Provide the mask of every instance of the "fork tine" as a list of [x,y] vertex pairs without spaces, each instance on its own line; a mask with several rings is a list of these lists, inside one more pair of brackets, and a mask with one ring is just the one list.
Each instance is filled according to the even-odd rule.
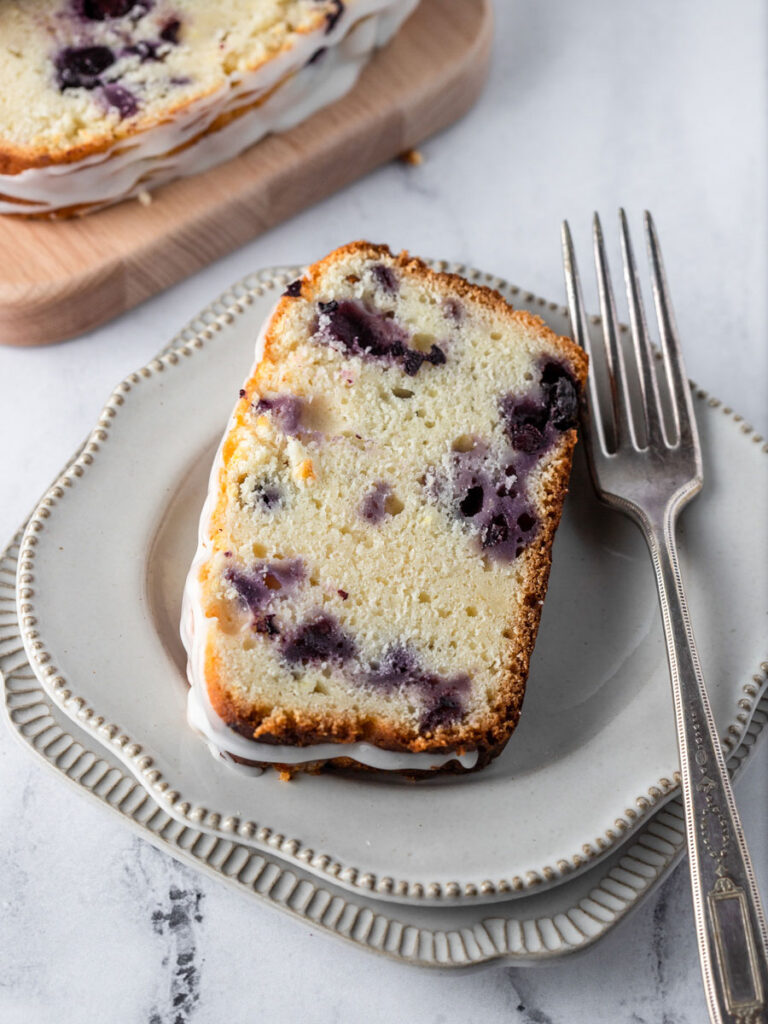
[[624,272],[630,317],[630,323],[637,361],[640,372],[640,381],[647,432],[647,443],[649,447],[657,447],[666,443],[664,430],[660,410],[660,398],[654,364],[654,357],[647,329],[638,275],[629,233],[629,229],[625,211],[620,209],[619,214]]
[[594,372],[590,333],[584,305],[576,257],[569,225],[566,219],[562,224],[561,230],[566,289],[571,322],[574,338],[588,356],[590,368],[587,383],[587,393],[586,414],[583,418],[583,427],[588,440],[586,446],[588,457],[591,462],[594,446],[589,437],[594,423],[596,436],[602,453],[608,453],[600,410],[598,391]]
[[699,447],[690,388],[685,370],[676,323],[669,293],[657,232],[650,213],[645,210],[644,221],[652,274],[654,298],[667,377],[673,399],[673,412],[679,443]]
[[599,216],[595,212],[593,222],[594,255],[596,263],[604,342],[609,373],[616,437],[616,448],[627,442],[637,447],[637,441],[631,411],[623,353],[619,340],[618,322],[608,263]]

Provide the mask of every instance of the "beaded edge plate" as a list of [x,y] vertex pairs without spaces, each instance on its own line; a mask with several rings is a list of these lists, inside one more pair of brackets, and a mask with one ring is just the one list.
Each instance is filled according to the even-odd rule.
[[[58,525],[57,515],[63,507],[65,514],[73,501],[82,507],[83,491],[78,482],[94,464],[103,470],[105,442],[126,429],[132,445],[140,447],[148,438],[136,438],[131,432],[139,425],[146,432],[146,416],[152,417],[155,406],[172,403],[177,379],[184,378],[188,388],[194,377],[174,369],[190,366],[197,352],[221,354],[221,346],[228,340],[243,346],[246,330],[249,347],[266,310],[287,281],[299,274],[299,268],[271,268],[252,275],[234,286],[182,331],[161,356],[130,376],[115,390],[91,436],[43,499],[31,518],[22,542],[18,578],[18,596],[24,644],[34,670],[56,705],[91,734],[130,769],[153,797],[183,824],[268,851],[275,850],[284,858],[299,867],[353,891],[375,893],[378,898],[400,902],[417,901],[439,906],[467,902],[503,900],[554,885],[584,870],[617,846],[622,839],[648,819],[654,809],[670,797],[675,789],[678,774],[671,769],[657,775],[657,780],[639,792],[633,785],[604,809],[605,828],[582,820],[582,813],[577,808],[578,829],[565,840],[561,837],[562,822],[539,823],[555,831],[549,845],[556,853],[547,852],[536,860],[532,857],[504,876],[483,868],[466,870],[461,857],[462,877],[453,882],[451,865],[439,865],[443,870],[440,876],[429,851],[434,844],[427,840],[424,855],[430,863],[421,870],[415,868],[409,859],[414,848],[405,835],[391,871],[369,863],[371,851],[362,848],[334,854],[339,845],[339,833],[334,831],[330,817],[326,820],[328,794],[316,793],[322,777],[311,783],[314,804],[322,809],[321,827],[305,825],[306,801],[292,812],[301,823],[301,834],[290,825],[276,828],[267,811],[260,812],[260,822],[252,820],[251,802],[258,803],[255,797],[257,780],[244,780],[210,759],[203,745],[184,725],[181,674],[178,670],[178,653],[169,652],[172,642],[177,645],[177,611],[170,607],[158,609],[147,591],[153,588],[162,590],[165,583],[146,579],[147,566],[137,566],[135,586],[142,594],[133,603],[144,605],[140,610],[123,608],[134,617],[133,627],[141,626],[136,662],[122,680],[124,693],[126,681],[142,680],[147,672],[154,673],[155,683],[174,674],[178,677],[171,681],[180,692],[172,698],[180,707],[174,708],[173,728],[160,728],[147,719],[145,708],[157,699],[157,689],[145,688],[143,709],[136,719],[137,727],[132,731],[126,727],[122,716],[112,715],[102,702],[111,700],[119,688],[112,681],[111,671],[103,680],[80,651],[80,661],[66,649],[70,646],[77,647],[82,617],[69,624],[54,645],[57,658],[63,656],[71,670],[69,679],[61,665],[57,665],[46,638],[47,617],[59,607],[54,588],[37,585],[37,575],[61,570],[60,566],[48,567],[36,557],[41,546],[57,551],[51,539]],[[727,752],[731,750],[744,733],[766,681],[765,666],[747,682],[743,682],[746,665],[741,665],[735,676],[732,670],[726,687],[721,681],[712,696],[719,697],[721,731]],[[155,494],[153,507],[141,539],[141,549],[134,553],[140,562],[163,546],[157,542],[171,513],[167,511],[175,499],[178,510],[180,492],[185,505],[192,501],[195,520],[198,494],[183,492],[184,482],[163,480],[162,502]],[[434,263],[435,267],[460,273],[472,280],[498,288],[512,301],[538,310],[560,330],[565,330],[566,310],[554,303],[548,303],[497,278],[456,264]],[[718,407],[739,424],[744,440],[733,441],[740,435],[733,424],[726,441],[747,458],[762,441],[716,400],[697,389],[696,394],[703,412],[702,425],[724,439],[725,421],[714,412]],[[655,619],[648,619],[648,607],[655,616],[656,602],[654,591],[646,587],[644,619],[636,625],[637,643],[656,626]],[[206,480],[209,459],[196,450],[183,452],[188,464],[184,466],[174,464],[172,471],[188,480],[194,464],[201,464]],[[585,709],[591,715],[599,714],[602,706],[616,699],[616,689],[601,687],[586,701]],[[671,751],[674,745],[670,698],[670,714],[664,714],[665,703],[655,709],[654,733],[668,731]],[[229,392],[234,393],[242,375],[238,357],[227,370],[225,395],[227,404],[231,404]],[[518,749],[536,753],[545,746],[540,735],[524,748],[516,732],[516,743],[509,746],[516,757]],[[632,532],[631,524],[624,524],[637,545],[632,556],[647,569],[647,559],[638,536]],[[99,588],[105,585],[98,574],[90,571],[85,578],[95,578],[94,610],[106,603]],[[216,775],[213,799],[190,799],[189,794],[209,784]],[[73,538],[71,530],[59,552],[69,547],[82,556],[84,549],[80,537]],[[659,656],[663,661],[663,644],[656,655],[640,667],[659,676]],[[398,820],[403,802],[417,799],[401,789],[393,801]],[[89,530],[89,543],[93,542],[94,532],[104,528],[94,509]],[[267,794],[273,814],[287,798],[285,791],[278,796]],[[382,792],[371,791],[370,801],[377,814],[382,810]],[[626,675],[621,659],[634,657],[636,651],[609,652],[611,657],[619,656],[620,672]],[[533,694],[527,698],[527,713],[518,732],[534,720],[530,708]],[[669,693],[664,661],[658,681],[664,694]],[[470,777],[473,781],[489,779],[501,759],[480,775]],[[131,418],[127,410],[118,418],[122,408],[134,409],[136,400],[139,404],[139,418]],[[592,765],[589,769],[594,784],[605,766]],[[503,809],[494,804],[494,816],[509,818],[509,806]],[[122,443],[124,460],[126,439],[114,440],[107,450],[107,455]],[[169,603],[176,596],[177,582],[166,586]],[[481,844],[472,839],[472,845],[481,851],[492,840],[486,836]],[[123,471],[123,462],[107,458],[107,466],[118,465],[118,477]],[[194,768],[186,776],[177,769],[182,762]],[[501,796],[508,798],[508,780],[502,779]],[[216,412],[216,433],[226,419],[225,413],[219,418]],[[287,797],[301,804],[300,789]],[[599,515],[596,503],[588,508],[590,517]],[[139,510],[132,508],[125,522],[136,517]],[[628,557],[625,551],[611,552],[621,560]],[[436,789],[428,799],[431,804],[440,797]],[[141,466],[128,466],[128,473],[142,471]],[[523,773],[527,767],[524,761],[513,772]],[[521,835],[530,835],[530,827],[537,827],[533,820]],[[623,562],[620,566],[622,586],[626,577]],[[545,619],[553,603],[551,593],[545,612]],[[78,695],[78,691],[92,693],[91,700]],[[562,554],[555,558],[555,572],[562,561]],[[344,789],[345,808],[352,794]],[[209,359],[208,370],[222,361]],[[611,514],[611,523],[622,523],[622,519]],[[109,656],[113,654],[111,643],[105,643]],[[566,709],[569,730],[572,712]],[[429,838],[426,830],[420,834],[422,841]],[[621,547],[621,536],[611,538]],[[108,638],[115,628],[108,628],[104,634]],[[343,780],[334,780],[333,784],[349,785]],[[157,575],[162,576],[166,569],[161,565]],[[166,619],[158,629],[158,616]],[[423,787],[410,787],[412,795]],[[425,872],[436,870],[431,880]],[[587,805],[579,801],[585,812],[593,800]],[[259,798],[264,802],[264,792],[258,792]],[[172,555],[178,560],[179,552],[173,550]],[[579,776],[582,792],[585,780]],[[451,804],[456,795],[449,794]],[[552,744],[551,734],[545,738]],[[78,517],[77,528],[82,528]]]
[[[166,812],[111,754],[93,744],[92,738],[49,702],[25,656],[15,606],[14,583],[21,533],[0,557],[0,674],[4,683],[4,707],[10,727],[18,740],[51,769],[107,808],[154,846],[251,898],[368,951],[413,965],[444,968],[466,968],[505,960],[520,966],[550,960],[582,950],[600,940],[668,876],[683,855],[685,843],[683,809],[677,797],[655,812],[637,834],[588,871],[542,893],[487,906],[387,905],[361,893],[353,895],[269,854],[180,823]],[[768,718],[768,693],[757,705],[750,724],[727,763],[732,775],[740,772]]]

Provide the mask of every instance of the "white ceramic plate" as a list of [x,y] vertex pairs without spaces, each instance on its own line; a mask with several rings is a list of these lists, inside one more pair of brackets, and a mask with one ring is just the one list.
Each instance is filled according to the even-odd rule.
[[[247,778],[213,759],[185,722],[186,685],[178,625],[182,584],[191,556],[211,458],[251,359],[258,328],[282,287],[298,270],[267,270],[236,286],[181,334],[180,346],[122,382],[110,399],[89,442],[44,498],[28,525],[19,561],[18,599],[25,649],[52,700],[123,761],[166,811],[183,823],[267,850],[350,889],[397,901],[466,902],[498,900],[558,882],[603,855],[674,790],[677,764],[670,693],[651,569],[640,535],[629,522],[597,505],[579,457],[554,556],[554,567],[521,724],[502,757],[479,775],[411,784],[319,776],[282,784],[273,773]],[[762,657],[765,584],[760,573],[768,555],[763,507],[753,499],[766,480],[765,450],[738,422],[700,392],[697,404],[705,458],[706,490],[684,515],[681,553],[702,660],[720,733],[732,743],[742,735],[765,677],[756,677]],[[566,331],[565,310],[465,267],[449,268],[501,288],[514,302],[541,310],[556,331]]]
[[[111,810],[149,842],[262,904],[274,906],[313,927],[351,942],[358,947],[405,963],[444,968],[467,968],[505,960],[518,965],[539,963],[583,950],[600,939],[655,889],[682,856],[685,842],[683,814],[679,799],[672,799],[628,840],[616,846],[599,864],[546,891],[486,906],[411,904],[384,904],[363,893],[351,894],[301,868],[287,865],[271,853],[261,853],[232,839],[221,839],[175,821],[129,774],[119,760],[51,703],[37,682],[22,647],[12,584],[18,553],[18,538],[0,558],[0,674],[4,683],[4,706],[12,731],[25,746],[56,773]],[[731,772],[741,769],[768,718],[768,694],[764,694],[742,739],[727,762]],[[754,699],[758,688],[755,684],[748,695]]]

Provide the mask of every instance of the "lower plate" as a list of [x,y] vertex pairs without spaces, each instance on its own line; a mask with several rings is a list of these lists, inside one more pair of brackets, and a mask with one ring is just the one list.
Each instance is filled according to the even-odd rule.
[[[23,652],[13,588],[20,534],[0,558],[0,673],[4,683],[3,702],[13,733],[32,753],[83,792],[108,807],[151,844],[263,904],[271,905],[316,928],[344,939],[361,948],[408,964],[444,968],[462,968],[505,960],[518,965],[538,963],[576,952],[598,941],[644,899],[669,874],[682,855],[685,841],[682,805],[677,798],[668,802],[630,839],[589,870],[546,891],[489,906],[455,906],[395,905],[347,892],[269,854],[188,826],[173,819],[114,757],[49,702]],[[730,771],[739,772],[768,718],[768,695],[764,695],[728,764]]]

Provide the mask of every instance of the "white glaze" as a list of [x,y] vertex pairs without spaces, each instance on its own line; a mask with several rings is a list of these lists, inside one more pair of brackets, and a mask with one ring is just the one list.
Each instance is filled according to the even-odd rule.
[[253,766],[242,765],[232,760],[230,755],[262,762],[296,765],[348,756],[360,764],[381,770],[433,770],[455,759],[466,769],[474,767],[479,753],[473,751],[463,754],[413,753],[385,750],[365,742],[342,744],[324,743],[301,747],[265,744],[242,736],[230,730],[216,714],[210,703],[204,686],[196,685],[190,687],[187,709],[188,724],[206,740],[213,755],[222,758],[235,769],[253,772]]
[[[234,761],[231,755],[255,761],[295,765],[340,757],[348,757],[363,765],[380,770],[395,771],[435,769],[455,760],[468,770],[477,764],[478,752],[418,753],[385,750],[367,742],[317,744],[301,747],[267,744],[239,735],[225,725],[211,705],[205,682],[205,645],[210,622],[203,613],[199,581],[200,569],[212,553],[209,525],[219,481],[223,444],[233,422],[231,418],[215,456],[210,474],[207,493],[200,518],[197,549],[185,583],[182,601],[180,632],[182,641],[188,656],[187,674],[190,685],[187,706],[188,724],[205,739],[212,754],[225,761],[235,769],[251,774],[259,774],[259,769]],[[274,312],[274,307],[263,324],[256,342],[254,362],[248,377],[252,376],[262,355],[267,331]]]
[[[419,0],[348,0],[347,9],[330,34],[322,30],[294,37],[292,46],[256,70],[233,76],[219,90],[194,102],[171,120],[117,142],[106,150],[76,162],[29,169],[15,175],[0,175],[0,193],[12,201],[0,200],[0,214],[43,214],[67,207],[86,204],[95,209],[138,194],[182,176],[199,173],[234,157],[270,132],[287,130],[343,96],[353,87],[360,71],[374,50],[386,43],[416,6]],[[251,104],[277,86],[274,93],[261,104],[217,130],[202,135],[219,116]],[[320,47],[328,49],[318,61],[307,63]],[[197,141],[178,152],[173,152],[192,138]]]

